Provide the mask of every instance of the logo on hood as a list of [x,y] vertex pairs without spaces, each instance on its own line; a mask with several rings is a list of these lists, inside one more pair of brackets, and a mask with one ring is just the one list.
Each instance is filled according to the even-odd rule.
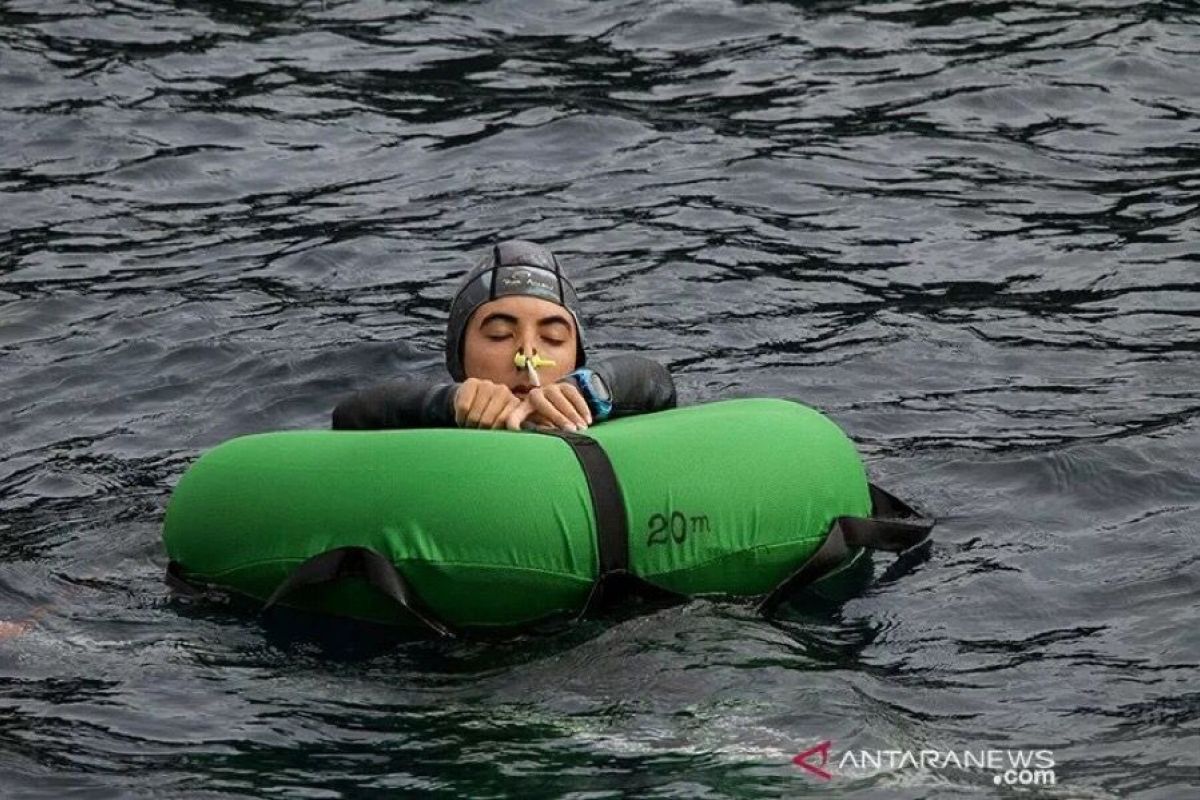
[[560,302],[557,281],[553,275],[541,269],[521,267],[503,267],[496,270],[495,295],[521,294],[538,296]]

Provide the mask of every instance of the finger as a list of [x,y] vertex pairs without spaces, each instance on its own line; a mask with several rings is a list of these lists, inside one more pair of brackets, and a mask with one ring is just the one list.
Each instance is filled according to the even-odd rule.
[[559,429],[535,410],[532,410],[524,421],[523,425],[525,429],[535,429],[541,431],[551,431]]
[[473,398],[471,406],[466,415],[465,427],[476,428],[480,427],[481,421],[486,410],[494,396],[491,385],[485,387],[481,385],[480,389]]
[[519,431],[522,425],[530,416],[534,414],[534,407],[527,401],[520,401],[516,409],[509,414],[507,420],[506,424],[509,430]]
[[469,380],[460,385],[456,393],[454,404],[456,425],[463,427],[468,413],[474,401],[479,385],[476,381]]
[[577,386],[571,383],[566,382],[556,385],[561,387],[560,391],[562,396],[570,403],[576,413],[582,421],[584,425],[591,425],[593,422],[592,415],[585,399]]
[[564,386],[560,384],[555,384],[547,389],[545,395],[555,409],[574,424],[579,430],[586,429],[587,425],[586,419],[574,406],[563,391]]
[[519,398],[512,397],[497,415],[490,426],[493,429],[499,430],[508,427],[508,423],[509,419],[520,406],[522,402]]
[[478,381],[479,387],[472,401],[471,407],[466,415],[466,427],[488,427],[488,417],[498,411],[502,406],[503,402],[512,397],[511,392],[505,386],[486,381]]
[[534,389],[528,394],[528,400],[541,415],[553,426],[563,430],[576,431],[579,427],[551,402],[544,390]]
[[492,428],[495,421],[513,397],[506,387],[498,387],[490,396],[480,417],[479,428]]

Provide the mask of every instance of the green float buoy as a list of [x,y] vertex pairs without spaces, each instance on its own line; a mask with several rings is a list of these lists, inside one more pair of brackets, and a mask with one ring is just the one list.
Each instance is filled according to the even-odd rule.
[[870,486],[854,443],[826,416],[797,402],[746,398],[618,419],[592,427],[584,435],[454,429],[279,432],[238,437],[204,454],[181,478],[168,507],[163,534],[173,576],[182,582],[219,587],[254,599],[386,624],[428,626],[442,632],[519,627],[561,614],[577,615],[598,597],[597,587],[617,576],[679,595],[767,596],[808,566],[811,580],[845,563],[863,545],[896,550],[922,539],[930,525],[918,520],[869,520],[886,497],[892,516],[912,516],[912,510]]

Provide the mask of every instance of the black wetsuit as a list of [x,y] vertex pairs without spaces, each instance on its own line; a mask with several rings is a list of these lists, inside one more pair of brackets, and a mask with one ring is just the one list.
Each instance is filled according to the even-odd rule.
[[[459,384],[416,380],[402,380],[381,385],[360,392],[339,403],[333,412],[332,425],[333,429],[369,429],[455,426],[454,397]],[[604,380],[612,396],[613,408],[610,418],[669,409],[676,406],[676,393],[673,381],[667,369],[656,362],[635,355],[621,355],[586,365]]]

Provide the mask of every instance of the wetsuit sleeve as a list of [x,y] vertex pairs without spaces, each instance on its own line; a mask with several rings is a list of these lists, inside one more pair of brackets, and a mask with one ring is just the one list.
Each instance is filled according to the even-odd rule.
[[436,427],[452,427],[456,425],[453,405],[455,393],[459,384],[409,380],[388,383],[359,392],[339,403],[332,413],[332,429],[356,429],[361,430],[395,428]]
[[677,398],[674,382],[666,367],[654,361],[635,355],[619,355],[587,366],[603,378],[612,395],[613,410],[610,418],[658,411],[675,407]]

